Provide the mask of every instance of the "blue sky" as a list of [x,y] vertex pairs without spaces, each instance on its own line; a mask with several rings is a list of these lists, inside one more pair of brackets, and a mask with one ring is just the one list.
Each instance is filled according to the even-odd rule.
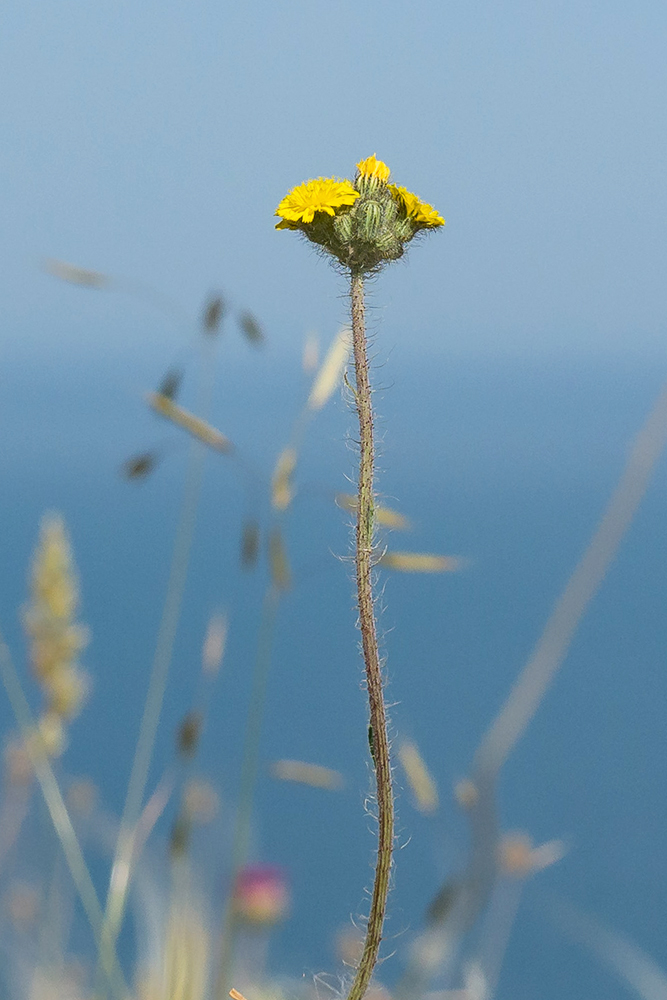
[[[25,0],[5,7],[0,38],[2,251],[0,278],[7,337],[63,338],[72,343],[103,335],[98,310],[37,272],[40,258],[52,255],[152,285],[193,313],[210,287],[219,287],[259,314],[275,338],[297,341],[310,326],[328,333],[345,317],[344,283],[291,234],[274,232],[272,212],[287,189],[313,175],[350,175],[357,160],[374,152],[390,164],[395,179],[435,205],[447,219],[447,228],[411,250],[409,262],[392,267],[377,285],[375,299],[389,345],[408,335],[416,348],[438,351],[662,350],[667,292],[665,162],[667,127],[667,7],[661,2],[554,0],[420,0],[410,4],[387,0],[298,0],[236,4],[151,0]],[[163,335],[161,319],[144,306],[128,306],[108,319],[115,344]]]

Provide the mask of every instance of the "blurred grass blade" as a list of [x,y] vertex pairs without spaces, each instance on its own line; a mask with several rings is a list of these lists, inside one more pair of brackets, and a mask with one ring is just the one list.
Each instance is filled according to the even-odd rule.
[[234,449],[232,442],[214,427],[183,408],[175,404],[166,396],[160,393],[149,393],[147,397],[150,406],[156,413],[182,428],[211,448],[223,454],[230,454]]
[[220,613],[210,616],[202,652],[202,665],[203,673],[209,677],[216,676],[220,669],[224,655],[228,632],[228,620],[225,614]]
[[278,780],[303,784],[316,788],[333,791],[342,789],[344,781],[340,772],[322,766],[296,760],[283,759],[273,762],[271,766],[271,775]]
[[171,368],[166,374],[160,384],[158,390],[158,394],[164,396],[169,400],[174,401],[182,383],[184,373],[182,368]]
[[55,258],[49,258],[44,261],[44,269],[53,276],[61,280],[84,287],[100,289],[108,288],[112,282],[110,277],[100,272],[83,268]]
[[275,509],[282,511],[286,510],[294,496],[294,490],[291,482],[291,478],[297,463],[297,451],[292,447],[287,447],[280,453],[272,478],[272,504]]
[[202,327],[206,333],[213,335],[217,333],[226,311],[224,302],[221,296],[216,296],[209,299],[205,308],[202,318]]
[[264,335],[257,319],[249,312],[243,312],[238,320],[240,329],[244,336],[252,345],[258,347],[263,345],[265,340]]
[[383,554],[376,564],[384,568],[407,573],[431,573],[454,572],[460,570],[466,562],[459,557],[423,553],[391,551]]
[[[396,530],[409,530],[411,527],[410,521],[405,516],[390,508],[375,505],[374,510],[374,519],[377,524]],[[352,513],[356,513],[357,507],[357,497],[351,494],[340,493],[336,495],[336,502],[338,506]]]
[[279,591],[283,591],[289,589],[291,585],[291,576],[282,534],[279,528],[275,528],[272,532],[269,539],[269,562],[272,582]]
[[432,814],[437,810],[439,802],[437,787],[416,745],[411,742],[405,742],[399,745],[398,756],[419,811],[425,814]]
[[257,561],[259,550],[260,530],[258,522],[254,519],[246,522],[243,527],[241,541],[241,564],[244,569],[249,569],[255,565]]
[[328,401],[338,385],[345,369],[351,348],[351,333],[349,329],[343,327],[334,339],[314,381],[307,403],[308,408],[312,411],[320,410]]
[[655,961],[626,936],[604,926],[596,919],[586,914],[568,903],[558,902],[552,915],[562,932],[594,953],[602,963],[612,970],[643,1000],[667,1000],[667,974]]
[[153,452],[146,452],[130,458],[123,463],[120,470],[122,477],[128,480],[141,480],[147,478],[154,470],[157,464],[157,455]]

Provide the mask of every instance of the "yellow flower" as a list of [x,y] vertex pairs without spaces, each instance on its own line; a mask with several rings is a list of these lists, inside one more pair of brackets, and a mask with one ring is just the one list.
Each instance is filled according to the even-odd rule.
[[283,219],[275,228],[299,228],[301,224],[312,223],[316,212],[324,212],[333,217],[338,208],[351,205],[359,198],[359,194],[348,180],[339,181],[333,178],[318,178],[304,183],[292,189],[280,203],[275,214]]
[[383,182],[387,181],[390,175],[390,170],[384,162],[377,160],[376,155],[374,154],[358,163],[357,168],[362,177],[373,177]]
[[404,207],[407,214],[416,224],[425,227],[432,228],[445,225],[445,220],[433,207],[422,201],[415,195],[403,187],[391,184],[389,187],[395,199]]

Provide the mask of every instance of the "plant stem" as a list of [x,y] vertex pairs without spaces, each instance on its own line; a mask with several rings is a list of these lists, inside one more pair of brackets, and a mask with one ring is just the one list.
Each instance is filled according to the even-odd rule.
[[373,489],[374,467],[373,420],[365,328],[363,275],[353,272],[351,280],[351,310],[356,387],[356,405],[359,422],[360,457],[356,536],[356,572],[359,619],[369,701],[372,742],[372,754],[376,777],[378,818],[378,849],[373,889],[362,956],[347,1000],[361,1000],[367,989],[377,962],[385,914],[391,868],[394,830],[392,781],[381,664],[378,649],[372,582],[372,557],[374,521],[374,496]]
[[231,855],[231,882],[222,924],[219,961],[219,969],[214,996],[219,1000],[226,1000],[233,970],[234,940],[237,928],[235,922],[233,893],[239,875],[247,860],[249,848],[254,797],[260,763],[260,746],[270,668],[274,628],[281,594],[280,590],[272,581],[265,595],[260,623],[257,652],[252,683],[252,690],[245,731],[238,809],[235,824]]
[[[158,634],[147,694],[131,771],[121,823],[114,854],[101,934],[101,944],[97,967],[109,962],[109,957],[114,951],[123,922],[136,851],[137,824],[140,818],[164,700],[186,583],[203,479],[206,448],[200,441],[192,441],[190,448],[184,490],[167,587],[167,592]],[[202,371],[196,409],[207,417],[210,410],[214,382],[213,341],[202,343],[201,367]]]
[[[37,731],[28,702],[8,648],[0,632],[0,673],[19,727],[24,744],[27,749],[57,836],[59,840],[72,878],[101,954],[101,944],[103,921],[102,909],[57,779],[47,755],[42,749],[31,749],[34,745],[30,738]],[[104,953],[100,969],[107,981],[115,1000],[121,1000],[129,995],[114,946]]]

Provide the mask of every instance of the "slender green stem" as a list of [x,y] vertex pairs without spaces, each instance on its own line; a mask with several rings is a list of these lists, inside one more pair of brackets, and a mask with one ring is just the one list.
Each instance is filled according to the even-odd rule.
[[[196,440],[191,444],[183,498],[174,547],[165,601],[141,724],[113,861],[102,930],[100,963],[108,962],[107,952],[113,952],[123,920],[135,854],[136,828],[141,812],[164,698],[185,588],[203,478],[206,447]],[[211,346],[204,344],[202,360],[202,375],[197,410],[207,415],[210,408],[214,374]]]
[[[30,708],[8,648],[0,633],[0,673],[27,749],[55,830],[61,844],[68,867],[100,952],[101,948],[103,914],[95,889],[56,777],[48,757],[44,752],[34,748],[34,744],[30,737],[36,730]],[[115,950],[112,946],[104,952],[101,969],[115,998],[122,1000],[128,994]]]
[[221,1000],[225,1000],[230,986],[229,980],[232,970],[235,925],[233,907],[233,889],[240,871],[247,860],[250,837],[254,796],[260,761],[260,745],[271,659],[271,653],[276,616],[281,595],[280,590],[273,581],[267,589],[263,604],[249,710],[246,724],[240,783],[239,802],[235,825],[231,857],[231,889],[228,896],[222,926],[218,977],[214,996]]
[[376,777],[378,820],[378,847],[374,882],[362,956],[347,1000],[361,1000],[367,989],[377,962],[385,914],[391,868],[394,833],[393,800],[390,758],[381,664],[378,649],[372,582],[372,557],[374,522],[374,466],[373,415],[365,328],[363,275],[353,273],[351,283],[351,308],[356,388],[356,405],[359,422],[360,457],[356,536],[356,573],[359,619],[369,701],[373,757]]

